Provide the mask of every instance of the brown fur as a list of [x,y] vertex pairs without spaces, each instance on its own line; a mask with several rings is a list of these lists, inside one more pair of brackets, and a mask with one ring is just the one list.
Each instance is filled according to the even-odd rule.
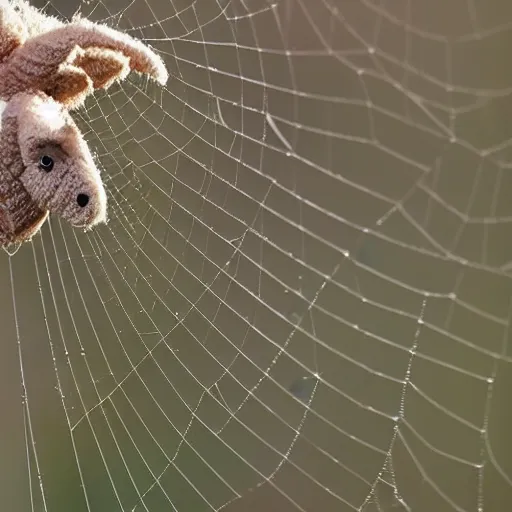
[[[106,220],[106,194],[98,171],[85,141],[68,111],[81,105],[95,89],[107,88],[116,81],[124,79],[131,70],[148,74],[163,85],[167,81],[168,75],[162,60],[140,42],[108,27],[95,24],[83,19],[75,19],[69,23],[45,16],[23,1],[19,0],[17,11],[4,2],[0,4],[0,99],[7,102],[1,121],[0,140],[0,247],[29,239],[41,228],[49,213],[56,213],[77,227],[89,228]],[[50,172],[45,171],[40,161],[43,155],[50,156],[55,164]],[[81,204],[79,196],[88,198],[87,204]]]

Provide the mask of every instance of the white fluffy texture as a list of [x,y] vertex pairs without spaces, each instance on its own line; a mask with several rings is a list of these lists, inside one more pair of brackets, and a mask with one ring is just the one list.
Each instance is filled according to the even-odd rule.
[[26,26],[28,37],[33,37],[41,33],[64,25],[64,23],[56,17],[46,14],[25,0],[0,0],[0,6],[9,3],[11,6],[16,8],[19,15]]
[[35,110],[36,114],[45,120],[45,124],[47,124],[50,129],[54,130],[58,130],[64,127],[65,123],[65,120],[61,113],[61,109],[58,104],[54,103],[40,102]]

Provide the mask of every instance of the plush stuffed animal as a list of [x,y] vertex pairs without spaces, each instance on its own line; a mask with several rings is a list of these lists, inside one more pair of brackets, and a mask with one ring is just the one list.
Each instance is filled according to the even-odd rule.
[[[108,87],[117,80],[122,80],[132,70],[149,75],[162,85],[166,83],[168,75],[162,60],[152,51],[140,42],[116,30],[81,19],[75,19],[68,23],[44,16],[27,6],[18,11],[4,0],[0,0],[0,101],[1,121],[0,138],[0,247],[29,239],[38,232],[49,213],[57,213],[76,227],[89,228],[106,219],[106,194],[98,171],[84,139],[68,111],[79,107],[95,89]],[[23,19],[24,12],[29,14],[28,20]],[[34,22],[30,16],[40,16]]]

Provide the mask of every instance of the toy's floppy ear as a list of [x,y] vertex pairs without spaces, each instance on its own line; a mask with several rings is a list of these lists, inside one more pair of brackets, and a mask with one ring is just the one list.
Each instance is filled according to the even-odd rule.
[[84,70],[87,75],[91,78],[94,89],[102,88],[106,89],[116,81],[126,78],[130,71],[130,59],[120,52],[103,48],[98,48],[92,47],[78,53],[73,64],[78,67]]
[[58,73],[55,78],[54,85],[48,88],[45,92],[58,102],[70,109],[80,106],[85,100],[87,96],[93,92],[93,85],[92,81],[85,71],[72,65],[66,64],[61,66]]
[[71,110],[81,106],[89,94],[96,89],[106,89],[116,81],[124,79],[130,71],[129,58],[119,52],[101,48],[89,48],[85,50],[77,47],[75,53],[70,56],[69,62],[61,65],[58,72],[53,80],[54,84],[45,90],[48,95]]

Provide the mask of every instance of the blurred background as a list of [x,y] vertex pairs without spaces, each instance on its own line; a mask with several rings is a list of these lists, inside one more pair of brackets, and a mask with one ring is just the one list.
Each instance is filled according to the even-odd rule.
[[506,0],[431,2],[360,0],[55,0],[33,4],[67,20],[76,12],[142,39],[164,57],[172,77],[164,88],[136,75],[91,98],[75,116],[99,164],[109,193],[109,223],[85,234],[52,217],[40,235],[11,254],[0,254],[0,493],[3,510],[60,512],[225,511],[497,512],[512,510],[511,369],[512,227],[512,73],[511,68],[512,4]]

